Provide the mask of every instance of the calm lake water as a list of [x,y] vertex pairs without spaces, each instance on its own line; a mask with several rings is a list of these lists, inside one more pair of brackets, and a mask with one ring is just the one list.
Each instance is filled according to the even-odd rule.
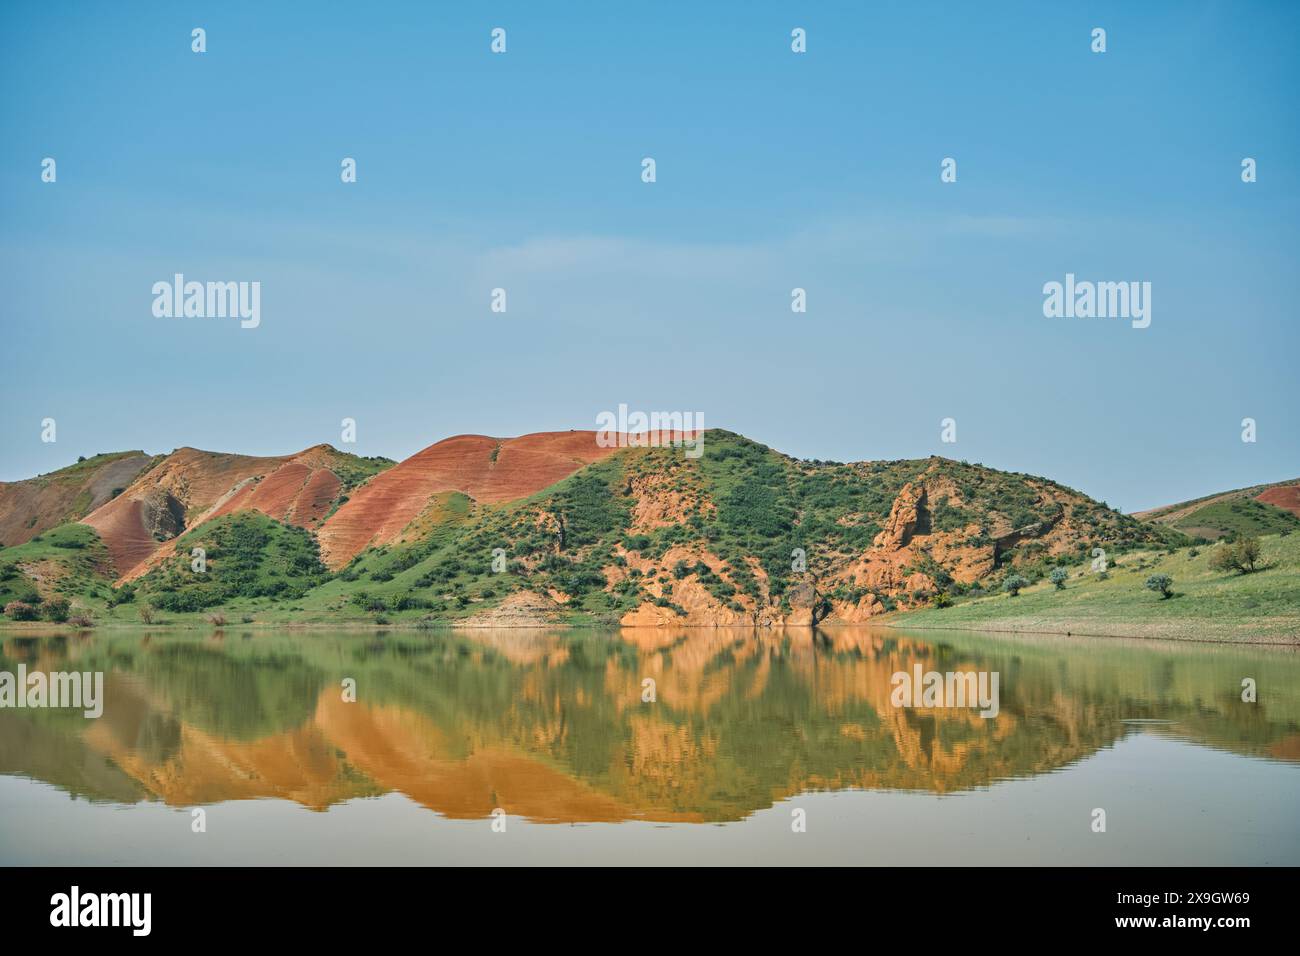
[[[721,630],[413,633],[270,632],[229,629],[210,635],[99,631],[78,635],[0,638],[0,671],[103,671],[105,704],[99,720],[71,710],[0,709],[0,864],[340,864],[716,863],[1300,865],[1300,655],[1293,650],[1040,637],[1000,637],[863,628],[781,635]],[[999,714],[983,719],[976,709],[893,706],[891,676],[925,670],[998,672]],[[1257,702],[1241,701],[1244,678],[1257,683]],[[1105,832],[1093,832],[1094,809],[1105,810]],[[196,808],[203,811],[206,832],[194,832]],[[347,679],[355,681],[356,701],[344,700]]]

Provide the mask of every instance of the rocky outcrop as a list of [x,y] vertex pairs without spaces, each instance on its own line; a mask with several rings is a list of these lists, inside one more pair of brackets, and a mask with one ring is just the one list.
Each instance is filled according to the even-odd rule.
[[889,551],[896,550],[906,546],[911,540],[922,520],[926,497],[925,486],[909,483],[903,487],[895,500],[883,529],[874,540],[874,548]]
[[169,492],[161,487],[154,487],[139,498],[141,522],[145,531],[154,541],[161,542],[177,537],[185,530],[185,506]]
[[509,595],[495,606],[456,623],[457,628],[528,628],[554,625],[559,607],[555,602],[546,596],[530,591],[520,591]]
[[811,575],[805,574],[804,578],[786,592],[786,599],[792,609],[784,621],[785,626],[808,627],[814,626],[822,615],[822,600],[817,590],[815,582]]

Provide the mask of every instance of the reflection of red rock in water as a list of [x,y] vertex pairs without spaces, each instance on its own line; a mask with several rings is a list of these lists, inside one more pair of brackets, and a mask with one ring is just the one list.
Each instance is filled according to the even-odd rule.
[[1284,738],[1270,745],[1267,752],[1271,756],[1278,759],[1294,761],[1300,761],[1300,734],[1296,734]]
[[[111,673],[106,686],[106,698],[112,702],[100,720],[89,721],[82,742],[140,783],[146,792],[171,806],[189,806],[263,797],[286,798],[318,811],[349,797],[374,793],[373,789],[356,781],[331,743],[312,724],[251,741],[232,740],[162,717],[157,703],[138,680]],[[156,747],[141,747],[141,741],[153,741]]]
[[[454,756],[442,733],[422,715],[391,706],[376,707],[344,703],[333,692],[321,694],[315,721],[334,745],[346,752],[354,765],[382,787],[403,793],[418,803],[451,818],[478,819],[488,817],[498,806],[511,816],[522,816],[538,822],[612,822],[641,816],[636,810],[534,757],[500,745],[477,747],[466,756]],[[675,813],[653,819],[696,820],[696,815]]]

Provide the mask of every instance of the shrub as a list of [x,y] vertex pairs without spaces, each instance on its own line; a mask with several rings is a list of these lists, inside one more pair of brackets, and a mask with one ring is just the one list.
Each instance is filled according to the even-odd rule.
[[51,621],[61,623],[66,621],[69,617],[70,603],[66,598],[58,597],[53,597],[44,602],[43,611],[46,618]]
[[4,610],[6,616],[15,621],[28,621],[37,620],[39,615],[37,606],[21,601],[12,601],[5,605]]
[[150,624],[154,623],[155,617],[153,607],[147,604],[142,604],[139,608],[139,617],[143,624]]
[[1060,590],[1064,589],[1066,581],[1068,577],[1068,572],[1063,568],[1058,567],[1051,572],[1049,579],[1056,589]]
[[1211,559],[1210,566],[1215,571],[1235,571],[1242,574],[1252,573],[1259,570],[1260,548],[1258,539],[1253,537],[1243,537],[1234,542],[1222,543]]
[[935,608],[947,608],[952,606],[953,602],[951,597],[948,593],[940,591],[931,596],[931,606]]
[[224,614],[218,613],[214,613],[208,617],[209,622],[216,627],[223,627],[227,624],[227,620]]
[[94,626],[94,620],[88,613],[80,612],[79,613],[70,615],[67,620],[67,623],[78,628],[90,628]]
[[130,584],[125,584],[120,588],[114,588],[110,589],[110,594],[107,600],[107,606],[111,608],[123,603],[128,603],[134,600],[135,596],[135,588]]
[[1148,589],[1160,593],[1162,599],[1169,599],[1172,595],[1172,578],[1166,574],[1155,574],[1150,576],[1146,579],[1145,586]]
[[1003,581],[1002,588],[1012,597],[1017,597],[1021,589],[1029,585],[1029,581],[1024,577],[1017,573],[1013,573]]

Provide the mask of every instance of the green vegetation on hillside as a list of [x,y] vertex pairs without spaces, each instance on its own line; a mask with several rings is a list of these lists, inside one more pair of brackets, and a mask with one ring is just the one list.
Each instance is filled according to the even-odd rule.
[[[1148,555],[1189,543],[1178,530],[1140,522],[1047,479],[938,458],[848,464],[796,460],[734,433],[710,431],[701,458],[688,458],[680,448],[629,448],[586,467],[528,498],[499,504],[481,504],[457,492],[436,493],[396,541],[364,551],[334,574],[322,567],[314,534],[246,510],[200,525],[170,544],[163,563],[122,589],[112,589],[104,547],[91,529],[78,525],[52,531],[21,549],[0,549],[0,595],[12,601],[36,592],[35,546],[50,550],[64,534],[83,542],[64,547],[58,581],[59,592],[103,622],[129,622],[151,607],[179,623],[203,621],[208,611],[224,611],[260,622],[453,622],[483,612],[524,591],[555,599],[554,609],[571,623],[613,623],[648,601],[682,616],[712,599],[731,612],[791,612],[790,599],[806,600],[815,581],[820,613],[854,605],[872,594],[886,610],[930,602],[943,621],[959,621],[984,599],[1029,614],[1046,588],[1059,598],[1084,599],[1077,575],[1052,579],[1060,568],[1085,567],[1096,547],[1121,564],[1109,576],[1117,581],[1135,561],[1150,574],[1164,573]],[[915,512],[916,547],[886,586],[871,565],[865,581],[843,569],[861,559],[887,524],[904,488],[910,485]],[[337,454],[334,461],[348,488],[364,481],[392,462]],[[1175,597],[1163,603],[1179,606],[1187,575],[1172,571]],[[192,550],[206,549],[207,570],[191,570]],[[796,551],[806,557],[808,576],[791,560]],[[927,583],[899,585],[897,580],[923,574]]]
[[93,528],[76,523],[57,526],[20,545],[0,549],[0,608],[18,602],[40,608],[46,599],[57,599],[89,605],[107,597],[110,592],[107,575],[111,567],[106,549]]
[[371,478],[396,464],[394,460],[380,456],[372,456],[364,457],[342,452],[335,451],[335,456],[330,465],[330,470],[340,479],[343,494],[351,491]]
[[1300,530],[1300,518],[1285,510],[1268,503],[1247,498],[1228,501],[1219,501],[1203,507],[1176,521],[1173,526],[1189,534],[1210,537],[1248,535],[1258,536]]
[[[176,554],[136,582],[136,590],[146,592],[151,607],[176,612],[197,611],[246,599],[272,599],[294,602],[328,577],[320,561],[318,547],[311,534],[300,528],[284,525],[257,512],[241,512],[215,519],[177,539]],[[206,569],[195,570],[194,548],[203,548]]]
[[144,456],[144,452],[139,450],[108,453],[99,453],[90,457],[80,456],[76,462],[60,469],[40,475],[30,481],[43,487],[56,482],[77,483],[83,482],[102,466],[121,459],[134,456]]

